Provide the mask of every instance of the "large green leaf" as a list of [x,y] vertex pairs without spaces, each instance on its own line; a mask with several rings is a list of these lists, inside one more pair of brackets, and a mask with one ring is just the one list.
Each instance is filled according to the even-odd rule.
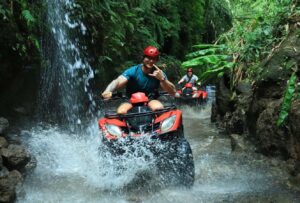
[[292,102],[293,96],[295,91],[296,83],[296,75],[297,74],[293,73],[290,78],[287,85],[283,101],[281,105],[281,109],[277,122],[277,126],[283,125],[282,124],[286,119],[288,117]]
[[208,55],[199,57],[183,62],[182,65],[183,67],[196,66],[207,64],[207,65],[212,64],[216,64],[220,61],[223,60],[227,60],[228,58],[228,56],[226,55]]
[[202,74],[200,75],[199,79],[202,80],[206,80],[208,79],[222,76],[225,72],[226,71],[229,69],[233,68],[234,67],[234,63],[232,62],[230,62],[222,66],[220,66],[216,68],[209,69]]
[[208,44],[200,44],[192,46],[193,48],[200,49],[216,48],[224,48],[224,45],[220,45]]
[[23,10],[22,12],[22,16],[23,16],[27,23],[27,25],[32,25],[36,20],[32,15],[30,11],[28,10]]
[[194,58],[200,56],[215,54],[219,53],[219,52],[223,50],[217,47],[213,47],[211,48],[205,49],[196,51],[188,54],[185,56],[188,58]]

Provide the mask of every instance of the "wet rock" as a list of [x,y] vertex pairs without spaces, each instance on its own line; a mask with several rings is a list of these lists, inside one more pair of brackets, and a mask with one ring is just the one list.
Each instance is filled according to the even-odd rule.
[[237,94],[250,95],[252,95],[253,94],[252,89],[252,85],[250,83],[246,82],[240,82],[236,88]]
[[0,150],[2,148],[6,148],[8,146],[8,142],[7,141],[4,137],[0,137]]
[[9,172],[7,168],[2,165],[0,171],[0,178],[3,177],[4,177],[8,176]]
[[279,156],[280,156],[284,159],[288,158],[290,153],[289,150],[289,137],[290,139],[289,132],[284,127],[280,128],[276,126],[276,123],[279,113],[280,106],[281,100],[276,100],[269,103],[266,108],[259,116],[256,124],[257,128],[257,134],[258,142],[260,145],[262,152],[268,155]]
[[286,167],[290,172],[292,175],[296,175],[296,169],[295,171],[296,167],[296,163],[297,164],[295,159],[290,158],[290,160],[289,158],[286,162]]
[[300,142],[300,101],[298,100],[293,103],[292,106],[289,117],[289,124],[291,125],[291,129],[294,135],[296,135],[298,141],[299,140]]
[[232,134],[230,135],[231,147],[232,152],[239,152],[237,153],[246,152],[251,152],[252,154],[252,156],[257,156],[254,158],[258,159],[261,159],[260,155],[256,153],[253,153],[256,151],[256,147],[251,143],[247,137],[244,136],[246,135]]
[[5,135],[5,137],[8,143],[11,144],[21,145],[23,143],[21,143],[19,135],[15,134],[7,134],[9,135]]
[[31,171],[35,168],[36,168],[37,164],[37,161],[35,157],[33,156],[31,156],[30,160],[25,166],[25,168],[26,172],[30,172]]
[[239,134],[243,134],[245,131],[246,126],[245,119],[245,112],[243,109],[239,109],[230,114],[226,114],[224,118],[225,126],[227,132],[230,133]]
[[289,178],[288,184],[290,188],[292,188],[296,190],[300,191],[300,174],[297,175],[297,176]]
[[16,186],[22,182],[23,180],[23,178],[20,172],[16,170],[12,170],[14,171],[10,171],[8,176],[10,183],[11,184],[15,187]]
[[10,186],[7,179],[2,179],[2,181],[0,177],[0,202],[3,203],[13,203],[15,201],[16,197],[16,193],[14,188]]
[[270,163],[272,166],[279,167],[281,164],[280,160],[273,158],[272,158]]
[[228,86],[228,82],[225,76],[224,78],[221,78],[217,85],[216,90],[216,97],[217,113],[223,116],[228,112],[232,112],[234,103],[231,99],[232,93]]
[[16,113],[23,115],[29,115],[28,109],[27,111],[24,107],[20,106],[19,107],[15,107],[14,110]]
[[11,144],[6,148],[2,149],[2,151],[3,161],[5,165],[9,170],[16,169],[20,171],[22,171],[27,163],[30,161],[30,156],[26,149],[23,146],[19,145]]
[[22,179],[23,179],[21,174],[18,171],[14,170],[15,171],[11,171],[7,176],[1,177],[0,178],[0,202],[3,203],[10,203],[14,202],[16,198],[16,194],[15,189],[18,184],[21,183]]
[[0,135],[5,133],[7,130],[9,126],[9,124],[8,120],[2,117],[0,117]]
[[241,152],[245,151],[247,147],[246,147],[244,138],[240,135],[236,134],[232,134],[230,135],[231,143],[231,147],[232,151],[237,152]]
[[212,103],[211,112],[211,122],[216,122],[220,120],[220,115],[218,114],[216,102],[214,102]]

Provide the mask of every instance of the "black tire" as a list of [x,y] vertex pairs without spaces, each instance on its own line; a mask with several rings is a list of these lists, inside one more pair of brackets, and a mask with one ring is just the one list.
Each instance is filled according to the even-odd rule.
[[176,165],[174,169],[175,169],[176,173],[178,176],[179,183],[183,185],[184,186],[189,188],[193,186],[195,179],[195,170],[193,157],[192,152],[190,145],[186,139],[184,138],[183,138],[178,141],[176,153]]

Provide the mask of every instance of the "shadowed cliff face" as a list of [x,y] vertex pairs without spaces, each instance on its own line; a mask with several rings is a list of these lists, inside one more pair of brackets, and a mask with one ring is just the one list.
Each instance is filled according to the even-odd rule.
[[[261,63],[262,71],[255,84],[251,85],[245,82],[242,82],[233,88],[238,95],[232,99],[232,92],[226,86],[226,80],[220,80],[217,88],[216,105],[213,116],[229,134],[234,133],[246,136],[254,142],[262,153],[272,156],[277,156],[285,160],[290,159],[291,164],[290,169],[293,174],[299,173],[300,153],[299,147],[300,133],[299,119],[300,117],[300,106],[299,97],[294,96],[291,110],[285,124],[278,128],[276,124],[280,111],[288,79],[293,71],[287,64],[300,63],[300,48],[299,29],[291,33],[288,37],[274,53],[272,56]],[[296,88],[296,93],[299,94],[299,84]],[[243,90],[245,91],[241,91],[241,87],[248,87]]]

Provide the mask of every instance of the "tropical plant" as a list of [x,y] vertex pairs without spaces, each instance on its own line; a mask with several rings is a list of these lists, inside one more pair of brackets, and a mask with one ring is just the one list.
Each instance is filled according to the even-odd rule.
[[296,86],[296,75],[294,71],[291,76],[289,80],[288,81],[287,86],[285,92],[283,101],[281,105],[281,110],[279,114],[279,116],[277,122],[277,126],[281,126],[284,122],[288,116],[290,110],[294,95]]
[[[203,31],[205,5],[204,0],[194,0],[187,2],[176,0],[158,0],[136,1],[129,0],[123,1],[119,0],[113,1],[104,1],[78,0],[75,2],[79,5],[77,15],[73,16],[76,18],[80,17],[84,22],[87,28],[87,34],[84,39],[89,51],[88,55],[92,58],[96,59],[94,63],[98,70],[99,74],[103,74],[108,71],[104,71],[105,67],[119,67],[121,63],[125,65],[130,58],[130,63],[135,63],[140,61],[142,49],[149,44],[154,45],[159,47],[162,53],[180,58],[188,52],[189,46],[197,42],[202,39],[201,28]],[[103,77],[110,78],[118,72],[115,68],[111,68],[109,73]]]
[[187,60],[181,64],[183,68],[190,67],[195,67],[200,70],[201,73],[199,79],[202,81],[206,81],[215,79],[222,76],[225,72],[234,68],[234,62],[230,61],[231,57],[225,53],[227,49],[228,48],[224,45],[205,44],[201,44],[193,46],[193,48],[197,49],[197,50],[187,55]]
[[292,0],[283,0],[279,1],[263,0],[264,1],[256,0],[257,1],[247,0],[242,1],[234,0],[230,0],[230,8],[233,14],[233,26],[231,30],[221,35],[217,41],[217,43],[225,43],[230,51],[230,52],[239,54],[239,66],[247,66],[247,74],[245,74],[250,80],[255,78],[260,72],[255,69],[260,66],[255,65],[266,58],[271,57],[274,52],[280,45],[287,35],[289,30],[286,26],[286,22],[282,19],[287,19],[293,8]]
[[[201,70],[201,79],[212,79],[222,75],[224,72],[229,71],[231,86],[246,78],[251,81],[256,79],[261,72],[259,63],[264,59],[272,56],[273,52],[277,49],[285,38],[288,32],[288,29],[282,19],[287,19],[287,16],[291,15],[291,11],[294,7],[292,0],[272,1],[268,0],[258,1],[247,0],[243,1],[233,0],[229,1],[229,7],[232,12],[233,22],[233,27],[228,31],[223,34],[221,34],[214,44],[223,47],[220,49],[215,49],[211,50],[212,47],[203,47],[194,53],[187,55],[188,59],[183,63],[183,67],[192,66],[198,67]],[[226,55],[234,55],[239,56],[232,62],[228,61]],[[218,5],[218,2],[208,1],[207,3]],[[201,55],[195,55],[199,52]],[[211,64],[208,68],[207,64]]]

